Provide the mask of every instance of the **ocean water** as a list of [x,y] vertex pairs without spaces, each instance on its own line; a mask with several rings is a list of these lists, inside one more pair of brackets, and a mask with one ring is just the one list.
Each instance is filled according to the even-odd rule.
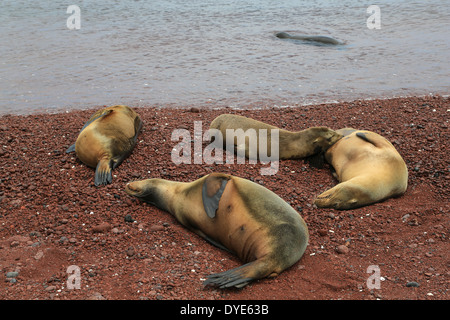
[[[222,0],[83,1],[39,0],[1,0],[0,5],[0,114],[23,114],[46,111],[53,112],[116,104],[135,106],[216,107],[225,106],[242,107],[268,105],[308,104],[359,99],[432,94],[448,94],[450,90],[450,1],[436,0],[425,1],[409,0],[366,2],[351,0],[274,1]],[[331,36],[345,43],[339,46],[320,46],[298,41],[278,39],[275,34],[282,31],[299,34]],[[68,5],[77,5],[80,9],[80,29],[68,29],[67,21],[73,13],[67,13]],[[366,21],[373,15],[366,10],[372,3],[380,7],[380,29],[370,29]]]

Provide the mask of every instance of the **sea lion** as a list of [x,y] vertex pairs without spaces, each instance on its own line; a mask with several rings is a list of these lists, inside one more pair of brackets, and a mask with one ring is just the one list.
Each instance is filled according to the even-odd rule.
[[319,195],[314,202],[318,207],[329,207],[337,209],[351,209],[367,205],[403,194],[407,190],[408,171],[405,163],[401,156],[390,142],[379,134],[365,130],[358,130],[350,128],[335,130],[345,136],[325,152],[325,160],[331,164],[335,171],[334,175],[340,183]]
[[78,157],[82,162],[91,167],[96,168],[95,175],[95,186],[104,185],[112,182],[112,176],[111,171],[117,167],[132,151],[136,143],[136,140],[142,126],[142,122],[140,116],[133,110],[127,106],[121,105],[116,105],[99,110],[94,113],[81,130],[75,143],[67,149],[67,153],[75,151]]
[[203,284],[222,287],[242,287],[254,280],[266,277],[272,277],[277,275],[300,259],[305,251],[309,237],[307,225],[298,213],[289,205],[273,192],[262,186],[245,179],[221,173],[213,173],[191,182],[178,182],[160,179],[149,179],[127,183],[125,192],[170,213],[184,226],[216,246],[236,254],[245,264],[232,270],[210,275]]
[[289,39],[306,41],[317,42],[323,44],[335,45],[339,45],[343,44],[343,43],[333,38],[325,36],[320,36],[300,35],[291,35],[285,32],[281,32],[276,34],[276,37],[283,39]]
[[[227,129],[232,129],[234,130],[241,129],[245,132],[249,129],[254,129],[258,140],[256,144],[256,150],[258,157],[260,153],[259,148],[261,145],[259,140],[261,128],[267,130],[267,145],[266,150],[272,150],[272,136],[271,134],[273,129],[278,129],[278,143],[279,159],[294,159],[305,158],[327,150],[332,145],[342,137],[342,136],[331,129],[326,127],[313,127],[303,130],[297,132],[293,132],[276,127],[253,119],[238,115],[228,114],[222,114],[215,118],[210,125],[210,129],[216,129],[220,131],[223,137],[224,144],[227,136]],[[250,141],[248,135],[241,137],[246,139],[240,139],[235,133],[234,144],[238,150],[245,150],[245,157],[252,158]]]

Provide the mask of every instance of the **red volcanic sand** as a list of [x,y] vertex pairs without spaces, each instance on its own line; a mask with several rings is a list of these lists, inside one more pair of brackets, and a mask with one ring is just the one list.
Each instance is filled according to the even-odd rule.
[[[94,110],[21,116],[7,115],[0,118],[0,299],[310,299],[449,299],[449,134],[449,99],[441,97],[414,97],[307,106],[237,110],[226,108],[218,110],[202,109],[162,109],[150,107],[136,109],[144,121],[144,126],[132,155],[117,168],[111,185],[94,187],[94,170],[83,165],[74,155],[65,153],[66,148],[74,143],[80,129]],[[401,197],[354,210],[343,211],[316,208],[312,203],[316,196],[337,183],[328,166],[318,170],[302,160],[281,161],[278,173],[272,176],[260,176],[261,164],[189,164],[175,165],[171,159],[171,151],[178,141],[170,141],[174,129],[187,129],[193,135],[195,121],[202,121],[204,131],[215,117],[223,113],[233,113],[248,116],[292,131],[314,126],[351,127],[375,131],[390,140],[404,158],[409,170],[409,184],[406,194]],[[276,278],[256,281],[244,288],[225,290],[203,286],[202,282],[208,275],[240,266],[238,258],[211,245],[182,226],[169,214],[129,196],[123,190],[128,181],[157,177],[180,181],[191,181],[214,171],[223,172],[250,179],[272,190],[289,203],[302,215],[309,227],[310,241],[303,258]],[[67,289],[68,269],[73,264],[80,269],[80,289]],[[382,278],[378,288],[369,288],[366,283],[377,285],[372,279],[377,275],[369,267],[378,269]]]

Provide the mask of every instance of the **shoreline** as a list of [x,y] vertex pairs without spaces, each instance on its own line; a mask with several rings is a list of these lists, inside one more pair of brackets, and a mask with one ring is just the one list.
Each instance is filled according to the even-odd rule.
[[[449,122],[450,98],[446,95],[363,100],[259,109],[235,109],[230,107],[210,109],[193,106],[181,108],[133,107],[142,117],[144,125],[133,153],[115,170],[112,184],[101,187],[93,186],[94,170],[85,166],[72,154],[64,152],[74,142],[80,129],[93,112],[93,108],[23,115],[0,115],[0,299],[148,299],[152,300],[191,299],[285,300],[346,299],[358,300],[373,299],[448,299],[450,274],[447,270],[450,184],[449,161]],[[353,210],[319,209],[312,205],[315,196],[337,183],[331,175],[329,168],[317,169],[301,160],[281,160],[278,173],[272,176],[260,176],[261,164],[174,165],[169,154],[177,142],[170,139],[174,129],[182,128],[194,132],[194,121],[202,121],[204,131],[215,117],[222,113],[233,113],[247,116],[292,131],[314,126],[327,126],[331,128],[353,127],[375,131],[390,140],[405,160],[409,173],[408,190],[401,197]],[[214,171],[220,171],[256,181],[274,192],[294,207],[305,220],[310,232],[310,242],[301,260],[274,279],[262,279],[240,290],[203,289],[202,280],[209,274],[234,268],[242,264],[238,258],[211,245],[183,227],[167,213],[128,197],[123,190],[128,181],[154,177],[182,181],[191,181]],[[81,271],[81,289],[72,290],[66,289],[67,269],[71,265],[78,265]],[[372,265],[379,265],[383,279],[380,289],[370,289],[365,285],[368,277],[367,268]],[[14,283],[5,277],[6,272],[19,272]],[[338,253],[335,248],[342,245],[348,246],[348,253]],[[124,221],[125,215],[131,215],[135,222]],[[109,225],[105,230],[96,231],[100,225]],[[412,282],[418,283],[419,287],[406,286]]]
[[[450,94],[432,93],[426,94],[408,95],[396,95],[384,97],[377,97],[356,99],[348,98],[350,99],[336,100],[332,99],[328,100],[324,99],[320,102],[290,102],[284,101],[280,104],[280,99],[265,99],[260,101],[250,102],[238,107],[232,103],[216,103],[211,101],[194,104],[185,105],[178,103],[165,103],[149,104],[140,102],[135,104],[125,104],[138,110],[147,108],[184,110],[192,108],[197,108],[205,110],[212,110],[225,109],[229,108],[233,110],[264,110],[274,108],[295,108],[319,105],[333,105],[345,103],[352,103],[360,101],[371,101],[375,100],[379,101],[400,99],[417,98],[426,99],[430,97],[437,97],[445,99],[449,98]],[[27,112],[11,113],[0,111],[0,118],[4,116],[22,116],[48,114],[52,114],[78,112],[89,110],[93,111],[100,108],[106,107],[111,105],[96,105],[92,104],[87,107],[76,106],[70,107],[47,108],[43,107],[39,109],[31,110]],[[119,105],[124,103],[115,103]]]

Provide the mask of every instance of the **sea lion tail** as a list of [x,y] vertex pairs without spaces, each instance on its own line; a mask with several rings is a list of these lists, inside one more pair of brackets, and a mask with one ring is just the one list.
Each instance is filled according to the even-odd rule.
[[97,165],[95,173],[95,184],[96,186],[101,185],[105,185],[112,182],[112,176],[110,162],[107,160],[100,160]]
[[232,287],[241,288],[253,281],[267,276],[272,273],[267,271],[274,269],[269,266],[266,259],[259,259],[236,268],[223,272],[209,275],[207,279],[202,283],[206,286],[208,285],[217,286],[221,288],[227,288]]

